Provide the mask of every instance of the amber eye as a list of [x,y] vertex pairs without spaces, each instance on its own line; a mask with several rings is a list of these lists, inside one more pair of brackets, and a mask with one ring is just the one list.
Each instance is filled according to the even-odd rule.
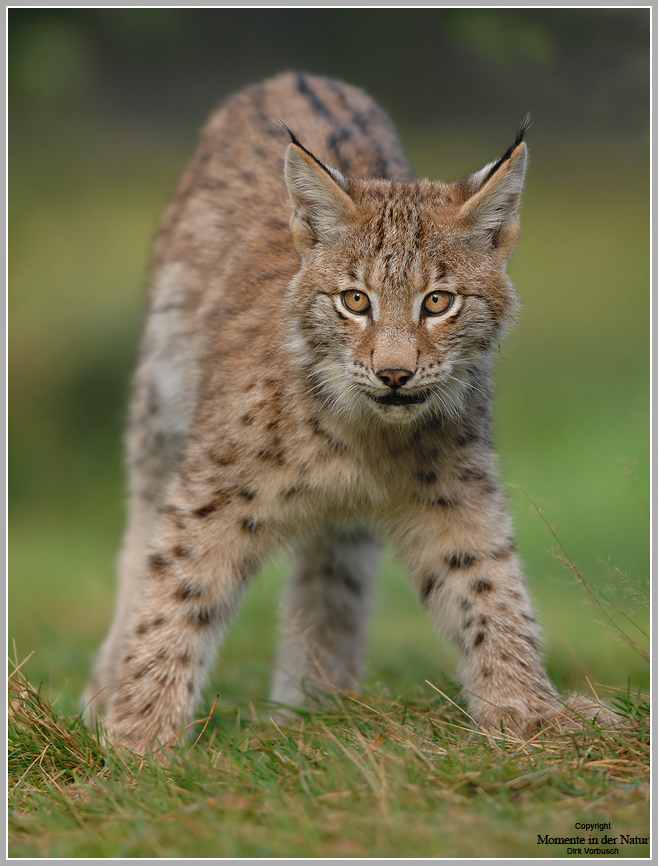
[[343,303],[348,310],[354,313],[360,314],[364,314],[370,309],[370,301],[368,297],[364,292],[360,292],[356,290],[348,290],[342,294],[342,299]]
[[446,312],[451,306],[453,302],[454,296],[450,293],[442,291],[436,291],[428,295],[425,299],[424,304],[424,308],[426,312],[432,315],[437,315]]

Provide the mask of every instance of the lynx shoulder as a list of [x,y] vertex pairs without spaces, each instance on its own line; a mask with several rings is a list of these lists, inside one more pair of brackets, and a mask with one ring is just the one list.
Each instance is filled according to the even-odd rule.
[[214,652],[249,579],[268,555],[284,541],[296,550],[272,698],[292,706],[332,690],[356,687],[360,676],[365,624],[381,540],[386,539],[404,563],[424,608],[459,650],[459,675],[468,709],[482,724],[527,730],[544,722],[571,724],[584,717],[610,721],[607,710],[582,698],[560,701],[541,663],[538,630],[523,581],[491,442],[491,369],[494,350],[513,316],[517,298],[505,269],[519,232],[518,209],[526,166],[525,123],[504,156],[452,184],[413,178],[390,120],[364,92],[336,81],[290,72],[232,96],[207,122],[194,155],[163,217],[150,274],[150,305],[134,380],[127,439],[129,518],[119,569],[119,589],[113,624],[98,657],[85,699],[91,713],[103,707],[109,736],[140,752],[175,741],[190,718]]

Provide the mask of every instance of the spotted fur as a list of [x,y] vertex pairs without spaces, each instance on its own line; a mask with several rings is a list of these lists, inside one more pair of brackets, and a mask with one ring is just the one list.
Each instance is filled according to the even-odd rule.
[[284,541],[297,550],[273,692],[275,700],[294,705],[325,690],[354,688],[359,679],[365,622],[381,537],[389,539],[408,571],[426,610],[459,650],[459,671],[468,708],[482,724],[528,726],[560,715],[560,704],[540,660],[538,632],[513,545],[507,506],[498,484],[491,434],[491,369],[494,350],[513,317],[517,299],[505,269],[518,235],[518,206],[526,164],[525,125],[505,156],[455,183],[413,179],[390,120],[363,92],[335,81],[289,72],[236,94],[212,115],[165,214],[155,244],[150,280],[150,305],[134,380],[128,430],[129,520],[119,568],[119,590],[114,620],[85,695],[90,715],[103,706],[109,736],[140,752],[174,741],[190,719],[214,651],[249,580],[266,556]]

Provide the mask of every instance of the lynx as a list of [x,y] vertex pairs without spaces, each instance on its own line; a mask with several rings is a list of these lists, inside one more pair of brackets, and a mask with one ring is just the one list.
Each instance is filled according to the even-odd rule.
[[537,626],[521,573],[492,443],[492,358],[518,303],[505,267],[519,233],[518,210],[526,166],[525,122],[505,155],[454,183],[414,179],[388,116],[362,91],[337,81],[289,72],[236,94],[209,118],[195,153],[164,214],[154,248],[148,311],[134,383],[127,437],[129,521],[119,566],[119,590],[113,622],[84,697],[91,715],[104,708],[108,737],[140,753],[173,743],[190,720],[215,649],[251,576],[276,546],[286,542],[296,553],[271,698],[289,707],[358,685],[367,614],[382,538],[390,542],[436,626],[457,646],[459,676],[468,710],[483,727],[527,731],[546,723],[610,717],[601,705],[579,696],[561,701],[543,669]]

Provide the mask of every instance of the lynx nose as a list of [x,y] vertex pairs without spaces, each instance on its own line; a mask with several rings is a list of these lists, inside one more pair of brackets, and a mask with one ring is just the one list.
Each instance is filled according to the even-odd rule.
[[405,384],[413,375],[413,371],[402,369],[385,369],[376,371],[376,376],[382,380],[386,385],[392,388],[397,388]]

